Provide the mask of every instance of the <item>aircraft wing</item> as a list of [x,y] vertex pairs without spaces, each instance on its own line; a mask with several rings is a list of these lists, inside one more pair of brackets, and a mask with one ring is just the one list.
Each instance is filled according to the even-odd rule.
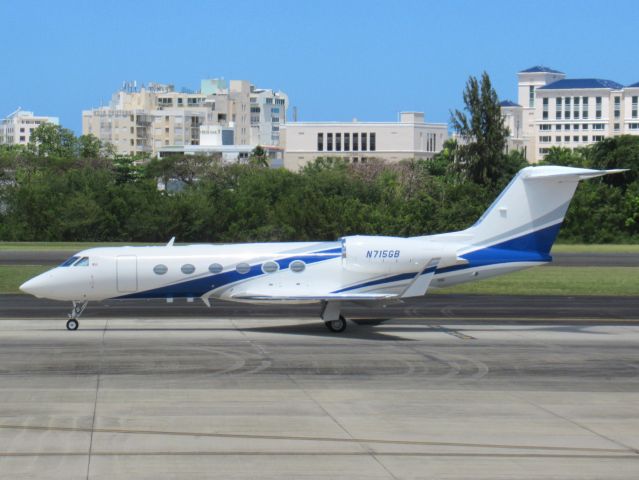
[[415,277],[412,281],[401,294],[401,298],[407,298],[421,296],[425,295],[429,287],[441,258],[432,258],[426,265]]
[[323,295],[301,295],[297,294],[287,295],[268,295],[248,292],[231,296],[232,298],[240,300],[269,301],[310,301],[314,300],[321,301],[350,301],[373,300],[386,300],[400,298],[399,294],[379,293],[331,293]]

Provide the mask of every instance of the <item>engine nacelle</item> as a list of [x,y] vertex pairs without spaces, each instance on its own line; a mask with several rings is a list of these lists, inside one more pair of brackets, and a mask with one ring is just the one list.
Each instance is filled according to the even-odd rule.
[[345,270],[356,272],[375,273],[399,273],[416,272],[427,260],[428,253],[424,248],[424,242],[414,239],[395,237],[371,236],[350,236],[341,238],[342,246],[342,265]]
[[341,238],[342,246],[342,266],[345,270],[355,272],[387,274],[396,274],[417,272],[424,268],[432,259],[439,258],[438,269],[468,263],[463,258],[459,258],[456,252],[464,245],[446,244],[418,238],[411,238],[376,236],[351,236]]

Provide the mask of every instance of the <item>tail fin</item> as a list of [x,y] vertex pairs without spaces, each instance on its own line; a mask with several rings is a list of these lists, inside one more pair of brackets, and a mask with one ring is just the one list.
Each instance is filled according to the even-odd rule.
[[463,233],[472,235],[473,250],[484,247],[496,247],[501,249],[534,252],[542,258],[547,257],[555,240],[579,181],[612,173],[618,173],[625,170],[595,170],[557,166],[541,166],[522,169],[474,225]]

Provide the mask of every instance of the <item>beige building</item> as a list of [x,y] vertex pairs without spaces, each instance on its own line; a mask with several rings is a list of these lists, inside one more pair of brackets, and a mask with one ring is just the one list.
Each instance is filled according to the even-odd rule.
[[564,73],[543,66],[535,66],[518,73],[518,103],[507,101],[502,103],[502,114],[511,133],[508,147],[524,149],[528,161],[535,163],[541,161],[551,147],[563,147],[574,148],[589,145],[608,137],[625,134],[639,135],[639,83],[625,86],[610,80],[588,78],[568,79]]
[[44,123],[51,123],[55,125],[59,125],[59,118],[48,116],[36,116],[33,112],[25,111],[18,109],[0,122],[0,144],[17,145],[28,145],[32,132],[40,125]]
[[354,163],[365,162],[373,158],[394,162],[406,159],[428,159],[441,150],[444,142],[448,137],[447,124],[425,123],[423,112],[401,112],[399,122],[308,122],[299,122],[289,123],[284,126],[283,142],[284,150],[284,168],[296,171],[318,157],[340,157]]
[[171,85],[152,83],[139,89],[135,83],[125,83],[122,89],[114,94],[109,106],[83,111],[82,133],[94,135],[104,142],[110,142],[120,154],[148,153],[155,155],[164,147],[199,146],[203,128],[218,126],[232,131],[232,144],[254,146],[259,144],[279,146],[279,127],[285,122],[289,98],[282,92],[257,88],[248,81],[232,80],[227,84],[223,79],[207,79],[201,81],[201,88],[199,92],[178,91]]

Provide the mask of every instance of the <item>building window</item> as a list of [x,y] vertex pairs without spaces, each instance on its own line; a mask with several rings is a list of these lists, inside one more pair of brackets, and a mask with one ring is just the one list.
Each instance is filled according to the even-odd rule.
[[344,133],[344,151],[349,151],[350,149],[350,133]]
[[578,136],[573,136],[573,140],[574,142],[578,142],[579,140],[579,136],[577,135]]
[[324,147],[324,137],[323,133],[318,133],[317,136],[317,150],[319,151],[323,151]]
[[211,273],[214,274],[218,274],[222,272],[223,271],[223,267],[221,264],[217,263],[212,263],[208,268]]
[[583,135],[582,137],[582,141],[585,142],[589,141],[588,140],[588,136],[587,135]]
[[157,264],[153,269],[154,273],[158,275],[162,275],[166,274],[168,270],[167,266],[162,264]]
[[570,136],[566,135],[565,137],[564,135],[564,142],[570,142]]
[[529,106],[530,108],[534,107],[535,91],[534,86],[529,86]]
[[552,126],[549,124],[541,124],[543,125],[539,125],[540,130],[550,130]]
[[361,149],[362,151],[366,151],[367,149],[367,134],[365,133],[361,133]]
[[620,118],[620,116],[621,100],[619,96],[615,96],[614,99],[614,118],[616,119]]
[[192,274],[195,270],[195,269],[194,265],[190,264],[183,264],[181,268],[182,273],[187,274]]
[[593,124],[592,127],[593,130],[604,130],[605,126],[605,124]]
[[371,151],[375,151],[376,149],[376,133],[372,132],[369,135],[369,150]]
[[540,136],[539,139],[540,143],[546,143],[551,142],[551,137],[549,136]]
[[602,141],[605,138],[602,136],[593,136],[592,138],[594,142]]
[[582,130],[588,130],[589,125],[587,124],[582,124]]
[[614,130],[616,131],[620,130],[620,125],[619,123],[615,123],[614,126]]
[[555,127],[556,130],[560,130],[562,129],[562,125],[560,124],[556,124]]
[[333,135],[332,133],[328,133],[327,136],[327,151],[333,151]]
[[341,133],[336,133],[335,136],[335,150],[337,151],[341,151],[342,144],[341,143]]
[[358,135],[357,133],[353,133],[352,136],[353,143],[352,150],[354,151],[358,151]]
[[555,139],[556,142],[561,142],[561,136],[556,136]]
[[630,123],[629,125],[629,129],[632,130],[638,130],[639,128],[639,123]]

